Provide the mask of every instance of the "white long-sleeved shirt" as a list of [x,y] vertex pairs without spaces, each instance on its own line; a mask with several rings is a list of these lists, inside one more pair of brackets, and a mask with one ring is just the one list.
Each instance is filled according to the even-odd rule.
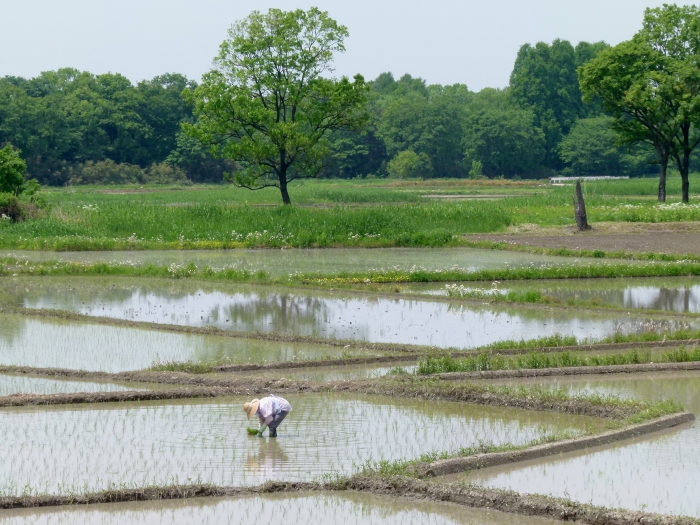
[[290,403],[283,398],[272,395],[271,396],[265,397],[260,400],[257,412],[261,425],[270,423],[275,418],[273,417],[283,411],[287,412],[291,412],[292,408]]

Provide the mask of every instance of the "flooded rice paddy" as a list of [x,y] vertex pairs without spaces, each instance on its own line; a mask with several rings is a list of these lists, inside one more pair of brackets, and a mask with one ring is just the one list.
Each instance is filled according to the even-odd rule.
[[[501,467],[474,472],[468,475],[450,476],[448,481],[466,480],[487,486],[514,490],[522,492],[549,494],[585,503],[653,512],[700,517],[700,500],[697,496],[697,489],[700,484],[700,424],[696,420],[691,426],[660,433],[640,439],[600,448],[527,463],[517,467]],[[684,372],[605,377],[586,377],[540,380],[529,380],[524,382],[560,387],[573,392],[598,392],[649,400],[674,399],[684,404],[687,410],[700,416],[700,372]]]
[[214,327],[248,333],[257,331],[361,341],[469,348],[509,339],[527,339],[558,334],[573,335],[580,339],[598,339],[612,334],[695,327],[692,321],[653,320],[621,314],[616,317],[606,314],[530,308],[526,309],[483,307],[432,300],[346,293],[298,292],[279,291],[273,288],[161,280],[142,280],[111,278],[44,278],[9,278],[0,284],[0,299],[3,303],[31,308],[68,310],[92,316],[200,327]]
[[[555,297],[565,301],[573,299],[578,300],[591,301],[633,309],[657,310],[682,313],[700,313],[700,279],[691,277],[680,277],[676,278],[636,278],[551,280],[514,283],[508,282],[500,283],[496,289],[502,292],[516,291],[521,292],[533,290],[545,295]],[[403,291],[431,295],[447,295],[446,285],[441,283],[400,285]],[[493,286],[475,285],[467,283],[463,287],[468,290],[482,290],[490,293],[494,290]]]
[[180,362],[184,361],[211,364],[238,364],[337,358],[343,356],[366,356],[367,354],[329,346],[171,333],[144,329],[93,324],[46,318],[34,318],[0,314],[0,365],[25,366],[111,372],[141,370],[157,363]]
[[55,394],[85,392],[109,392],[133,390],[141,390],[147,388],[142,385],[124,384],[125,385],[103,382],[60,380],[37,377],[29,377],[24,375],[8,374],[0,374],[0,396],[6,396],[16,394]]
[[168,266],[172,264],[187,265],[192,263],[201,268],[208,266],[216,268],[230,267],[253,272],[264,271],[271,276],[279,276],[302,272],[309,273],[332,274],[362,272],[373,270],[409,270],[417,267],[430,271],[458,268],[468,271],[477,271],[486,268],[500,268],[532,266],[537,267],[557,265],[588,264],[603,264],[602,259],[584,259],[578,260],[568,257],[558,257],[466,248],[399,248],[365,249],[340,248],[335,249],[195,250],[109,252],[78,252],[0,251],[0,257],[19,256],[32,261],[51,261],[58,260],[91,263],[125,263],[141,266],[145,265]]
[[452,451],[485,443],[525,444],[550,432],[596,430],[606,423],[595,418],[457,403],[362,396],[305,394],[287,397],[294,408],[281,427],[277,440],[246,435],[245,427],[249,425],[242,410],[243,398],[174,402],[4,409],[0,413],[0,427],[4,431],[0,444],[0,493],[15,495],[29,490],[54,494],[95,491],[117,486],[143,486],[198,482],[230,486],[258,484],[267,480],[304,481],[335,473],[347,474],[367,461],[410,459],[432,451]]
[[2,511],[3,525],[194,525],[213,525],[245,523],[325,525],[334,524],[361,525],[462,525],[536,525],[555,524],[555,521],[478,509],[470,509],[449,504],[413,500],[353,492],[326,493],[268,494],[256,496],[229,498],[206,498],[93,505],[46,509],[29,509]]

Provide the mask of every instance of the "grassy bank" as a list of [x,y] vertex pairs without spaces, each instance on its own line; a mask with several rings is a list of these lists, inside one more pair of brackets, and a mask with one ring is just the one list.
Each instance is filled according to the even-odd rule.
[[466,232],[497,231],[511,224],[511,215],[496,205],[483,202],[408,204],[384,203],[366,206],[290,207],[234,205],[223,202],[207,203],[174,203],[126,202],[78,205],[63,204],[49,212],[49,216],[21,223],[0,225],[0,248],[12,249],[69,251],[100,250],[207,249],[357,246],[370,247],[405,246],[443,246],[452,244],[455,236]]
[[[444,282],[462,282],[561,279],[640,277],[671,277],[700,275],[700,262],[671,262],[628,265],[623,263],[599,264],[584,264],[544,267],[531,266],[518,268],[486,269],[472,272],[457,268],[430,271],[421,269],[399,270],[375,270],[353,273],[345,272],[335,275],[294,272],[297,268],[290,268],[290,274],[278,277],[272,277],[264,271],[250,271],[230,267],[218,268],[208,266],[201,268],[192,263],[188,265],[173,264],[169,266],[141,265],[127,262],[117,263],[87,263],[56,260],[50,261],[30,261],[26,258],[10,256],[0,258],[0,275],[104,275],[182,279],[187,278],[211,281],[262,284],[293,285],[297,284],[310,285],[326,288],[360,284],[381,283]],[[524,294],[522,299],[529,299]]]
[[420,375],[424,375],[454,372],[475,372],[479,371],[536,369],[593,366],[606,366],[654,363],[674,363],[700,361],[700,349],[677,348],[666,352],[654,353],[646,351],[637,350],[612,354],[594,355],[583,355],[579,353],[569,351],[558,353],[552,353],[534,352],[523,355],[510,356],[498,355],[491,352],[485,352],[478,355],[461,358],[448,354],[428,356],[420,360],[416,373]]
[[[570,187],[554,187],[543,181],[313,181],[293,186],[290,190],[294,207],[279,206],[279,193],[274,189],[252,192],[227,186],[155,187],[81,187],[44,190],[49,206],[47,213],[38,219],[15,224],[4,221],[0,226],[0,248],[42,250],[198,249],[361,246],[368,247],[405,246],[443,246],[453,244],[461,234],[494,232],[523,223],[551,226],[574,224]],[[671,202],[660,206],[651,199],[656,179],[590,182],[583,184],[591,223],[603,221],[648,222],[700,221],[700,205]],[[491,199],[435,199],[428,196],[487,197]],[[690,187],[700,185],[700,176],[693,175]],[[675,195],[675,182],[669,180],[669,195]]]

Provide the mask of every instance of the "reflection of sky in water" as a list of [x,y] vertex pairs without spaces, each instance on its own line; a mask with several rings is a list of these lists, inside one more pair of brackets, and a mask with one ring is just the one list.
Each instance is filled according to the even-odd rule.
[[[654,279],[625,279],[573,280],[566,282],[536,281],[523,284],[501,283],[498,288],[501,292],[535,290],[543,294],[563,299],[598,300],[605,304],[611,304],[628,308],[648,309],[679,312],[700,313],[700,284],[694,284],[684,278],[679,280],[665,279],[659,283],[654,283]],[[408,291],[433,295],[447,295],[446,286],[440,283],[401,285]],[[477,286],[464,282],[463,287],[469,290],[477,289],[491,293],[494,287],[487,285]]]
[[5,365],[76,369],[81,370],[116,372],[145,369],[157,362],[186,361],[217,364],[242,363],[256,363],[333,358],[348,350],[327,346],[170,333],[159,331],[47,319],[35,319],[12,315],[0,315],[0,364]]
[[196,480],[227,486],[258,484],[270,479],[290,481],[311,480],[321,475],[336,472],[347,474],[366,461],[408,459],[432,451],[451,451],[481,443],[527,443],[544,433],[567,429],[582,429],[591,419],[565,415],[456,403],[368,397],[306,394],[286,396],[294,408],[278,431],[278,440],[248,436],[245,426],[257,426],[257,420],[248,422],[241,408],[245,399],[116,405],[7,410],[0,412],[0,427],[4,431],[0,444],[0,491],[16,493],[26,486],[48,493],[101,490],[110,484],[161,485],[173,482],[186,483]]
[[387,496],[379,496],[349,491],[329,493],[304,493],[270,494],[233,498],[204,498],[108,504],[41,509],[3,510],[3,525],[113,525],[136,524],[161,525],[217,525],[239,523],[251,524],[258,523],[286,525],[327,525],[336,524],[359,525],[479,525],[533,525],[554,524],[551,520],[432,502],[414,501]]
[[4,396],[16,394],[50,394],[84,392],[110,391],[109,392],[139,389],[139,387],[119,385],[116,384],[49,379],[45,378],[29,377],[21,375],[0,374],[0,396]]
[[[595,450],[568,455],[560,459],[535,462],[520,468],[500,468],[481,471],[467,477],[471,481],[490,486],[524,492],[549,494],[591,504],[670,514],[700,517],[700,499],[696,496],[700,481],[700,424],[696,421],[689,429],[673,431],[629,444],[622,444]],[[700,373],[690,373],[595,379],[580,378],[536,382],[551,386],[557,386],[575,392],[599,392],[644,399],[677,399],[689,410],[700,415]]]
[[27,297],[18,298],[26,307],[69,309],[89,315],[113,317],[132,320],[193,326],[212,326],[246,332],[265,331],[343,339],[428,345],[439,347],[474,347],[506,339],[527,339],[559,333],[573,335],[579,338],[600,338],[613,333],[675,327],[672,321],[649,323],[624,317],[615,320],[570,313],[529,310],[512,313],[432,301],[368,297],[305,295],[298,293],[231,292],[192,290],[184,293],[168,285],[157,291],[137,288],[101,290],[98,295],[91,297],[80,296],[68,289],[44,287]]

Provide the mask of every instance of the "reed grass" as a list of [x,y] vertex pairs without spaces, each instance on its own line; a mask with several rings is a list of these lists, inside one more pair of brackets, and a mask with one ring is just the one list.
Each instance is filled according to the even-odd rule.
[[689,350],[683,347],[660,353],[653,353],[649,351],[641,351],[636,349],[630,352],[596,355],[583,355],[577,352],[568,351],[559,353],[532,352],[524,355],[510,356],[499,355],[492,352],[483,352],[478,355],[461,358],[448,354],[427,356],[420,360],[416,373],[420,375],[425,375],[454,372],[470,372],[504,370],[515,370],[597,366],[612,366],[654,363],[672,363],[700,361],[700,347]]

